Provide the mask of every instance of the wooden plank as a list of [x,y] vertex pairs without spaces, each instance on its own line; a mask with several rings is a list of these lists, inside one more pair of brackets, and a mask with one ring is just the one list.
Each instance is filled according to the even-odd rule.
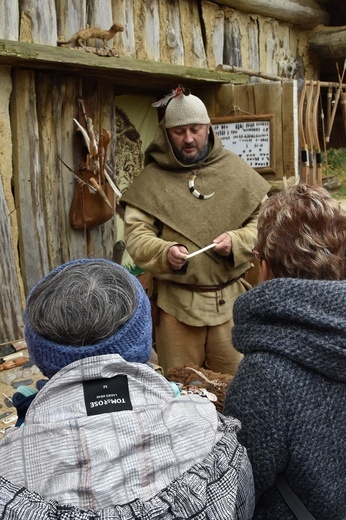
[[223,63],[240,67],[242,66],[242,41],[241,28],[238,20],[236,16],[234,16],[235,12],[229,9],[225,11],[225,33],[224,50],[224,54]]
[[38,73],[37,78],[37,108],[40,144],[42,176],[42,199],[44,206],[44,214],[47,237],[47,251],[50,269],[70,259],[75,256],[79,256],[82,250],[76,250],[75,255],[71,255],[71,241],[72,235],[69,223],[69,210],[75,178],[73,174],[67,171],[60,161],[59,156],[73,168],[73,151],[75,127],[72,118],[75,114],[76,80],[72,89],[68,88],[70,81],[60,77],[56,74],[48,74]]
[[174,2],[166,4],[167,14],[167,29],[166,31],[164,44],[161,50],[161,60],[180,65],[184,65],[184,41],[181,23],[181,19],[179,9],[179,4]]
[[62,83],[59,97],[55,88],[55,77],[51,74],[37,74],[37,89],[36,93],[37,105],[37,113],[39,133],[42,176],[41,182],[42,190],[42,201],[44,205],[44,219],[47,238],[47,243],[49,263],[49,268],[54,267],[60,263],[60,258],[56,260],[57,252],[60,248],[57,239],[60,235],[60,231],[61,221],[58,200],[59,200],[59,171],[57,171],[57,167],[56,115],[59,117],[61,113],[61,99],[64,94],[64,86]]
[[[83,157],[82,149],[85,153],[86,149],[81,133],[77,131],[77,127],[73,120],[75,117],[78,121],[78,108],[76,100],[79,95],[83,95],[83,82],[77,78],[73,77],[59,78],[56,74],[56,82],[53,89],[57,92],[56,104],[61,108],[61,113],[51,115],[56,125],[57,152],[70,169],[77,171]],[[56,203],[59,207],[58,209],[61,226],[61,230],[58,234],[58,241],[57,246],[60,247],[60,262],[51,255],[50,260],[52,264],[58,264],[69,260],[88,256],[87,242],[83,232],[72,228],[69,219],[69,214],[76,178],[71,171],[66,168],[61,161],[56,159],[57,161],[56,167],[57,177],[59,184],[59,194]],[[58,98],[60,90],[62,99]],[[93,82],[90,86],[91,90],[94,84]]]
[[[93,0],[87,0],[87,22],[89,27],[98,27],[104,29],[109,29],[113,25],[111,0],[102,0],[102,2],[96,2]],[[98,48],[103,47],[103,42],[100,40],[90,40],[89,44]],[[108,42],[108,47],[113,47],[113,41]]]
[[[0,177],[2,181],[5,199],[8,207],[8,211],[11,215],[11,224],[13,240],[13,246],[15,250],[18,238],[18,232],[16,218],[16,209],[12,191],[12,136],[10,116],[9,111],[12,87],[11,67],[0,67],[0,97],[1,101],[0,106],[0,155],[1,159],[0,164]],[[16,264],[18,267],[18,257]]]
[[58,38],[67,41],[73,34],[86,27],[86,0],[56,0],[57,29]]
[[225,25],[224,18],[224,9],[222,9],[215,3],[209,1],[201,0],[203,22],[207,28],[206,33],[206,53],[209,67],[214,68],[218,65],[223,63],[224,32]]
[[45,0],[44,4],[44,8],[38,9],[37,0],[22,0],[20,3],[20,40],[26,42],[33,42],[38,44],[55,45],[57,40],[57,24],[55,4],[55,0]]
[[[179,0],[167,3],[156,0],[148,0],[144,2],[140,0],[136,0],[134,9],[136,14],[134,19],[136,40],[136,57],[140,59],[153,60],[163,63],[170,62],[188,67],[207,68],[207,63],[201,26],[198,2],[191,2],[187,0]],[[164,19],[167,23],[161,23]]]
[[9,68],[0,67],[0,155],[1,159],[0,164],[0,249],[1,253],[0,272],[0,343],[21,338],[23,325],[22,310],[22,305],[24,298],[18,264],[18,254],[17,250],[18,232],[16,218],[16,213],[12,190],[12,145],[11,126],[9,114],[9,109],[11,93],[11,72]]
[[[115,178],[116,176],[116,167],[117,143],[117,132],[116,109],[114,101],[114,95],[109,95],[112,91],[112,84],[105,82],[100,83],[99,92],[100,93],[99,100],[100,105],[99,109],[100,119],[100,126],[110,131],[111,135],[111,140],[106,158],[113,171]],[[116,216],[114,214],[114,217],[102,225],[99,230],[100,232],[100,248],[97,252],[97,256],[101,256],[108,259],[112,259],[113,255],[113,249],[114,245],[118,239],[118,233]],[[115,202],[117,208],[119,199],[116,197]]]
[[[80,144],[82,140],[76,131],[76,126],[72,119],[78,115],[76,101],[76,97],[82,93],[81,82],[78,78],[71,76],[61,78],[58,74],[55,87],[56,95],[56,102],[61,108],[61,113],[52,115],[56,125],[56,131],[57,150],[68,166],[74,169],[78,167],[81,158],[80,153]],[[59,234],[61,262],[85,256],[85,241],[82,233],[77,232],[71,228],[69,220],[69,213],[73,192],[75,180],[74,175],[58,160],[56,163],[57,176],[60,183],[59,187],[60,193],[60,212],[61,230]],[[53,264],[53,257],[49,258]],[[59,96],[60,89],[62,91]]]
[[215,110],[211,117],[225,117],[230,115],[234,115],[235,95],[235,89],[234,85],[222,85],[218,90],[215,99]]
[[137,39],[139,46],[137,50],[137,56],[141,59],[145,59],[159,61],[160,59],[160,31],[161,25],[157,0],[146,0],[146,2],[139,2],[138,11],[136,11],[135,24]]
[[110,57],[103,57],[80,50],[53,47],[42,45],[0,40],[0,64],[8,64],[14,67],[29,67],[33,69],[53,70],[65,73],[81,75],[88,77],[98,77],[113,80],[125,93],[143,91],[148,91],[152,94],[170,91],[173,85],[188,82],[190,86],[204,84],[215,85],[223,83],[244,83],[248,79],[243,75],[217,71],[195,67],[188,67],[144,60],[135,60],[129,57],[114,58]]
[[253,115],[257,113],[255,103],[254,90],[255,86],[253,84],[249,84],[246,86],[235,86],[234,91],[235,95],[234,102],[233,113],[229,113],[228,115],[246,115],[251,114]]
[[184,42],[184,66],[197,67],[203,69],[207,68],[207,63],[202,32],[200,20],[199,7],[198,2],[191,2],[188,0],[178,0],[180,9],[182,33]]
[[[93,120],[95,130],[99,133],[102,128],[105,128],[111,132],[111,143],[109,152],[115,148],[114,141],[116,138],[116,118],[115,113],[114,98],[112,94],[112,84],[95,80],[92,84],[83,82],[82,89],[82,95],[85,102],[87,113]],[[117,239],[116,221],[115,216],[105,223],[88,231],[87,236],[87,244],[83,244],[87,246],[88,257],[100,257],[112,259],[113,247]],[[114,159],[107,155],[110,160],[110,164],[113,164]]]
[[10,212],[6,202],[2,182],[0,177],[0,247],[1,251],[0,274],[0,284],[1,288],[0,295],[0,343],[16,339],[23,337],[23,329],[22,306],[19,287],[16,270],[11,231]]
[[102,2],[96,2],[93,0],[87,0],[86,4],[87,10],[87,22],[90,27],[98,27],[106,29],[110,27],[113,23],[112,14],[112,0],[102,0]]
[[[18,40],[19,34],[19,2],[15,2],[12,0],[1,0],[0,5],[0,38],[3,39],[14,40]],[[6,21],[6,23],[3,22]]]
[[294,41],[291,40],[292,36],[292,30],[288,25],[278,24],[276,35],[280,43],[278,46],[278,50],[276,54],[277,66],[276,72],[282,79],[286,79],[291,80],[298,75],[297,68],[297,52]]
[[[288,81],[282,83],[282,134],[284,137],[282,140],[282,152],[283,172],[287,177],[298,176],[298,158],[299,154],[298,131],[298,122],[297,118],[298,110],[298,104],[297,81]],[[281,153],[279,149],[277,153]]]
[[124,27],[124,30],[118,40],[112,46],[119,50],[121,56],[125,54],[129,57],[135,58],[136,56],[135,22],[135,8],[134,6],[135,0],[118,0],[117,2],[113,2],[113,21],[116,23],[122,23]]
[[250,68],[254,70],[260,70],[260,64],[259,41],[259,28],[258,21],[257,17],[249,17],[249,21],[247,29],[248,37],[248,63]]
[[274,20],[270,19],[264,21],[261,25],[260,33],[261,37],[260,40],[260,55],[262,57],[260,65],[260,69],[266,71],[266,73],[277,74],[277,63],[278,43],[279,41],[277,35],[278,26],[278,22]]
[[282,110],[281,87],[281,83],[263,83],[261,84],[257,84],[254,89],[255,113],[258,114],[274,114],[275,117],[274,122],[274,130],[271,137],[274,149],[273,152],[274,154],[276,177],[282,178],[284,172],[283,168],[282,153],[283,140],[282,129]]
[[15,71],[14,76],[13,101],[11,105],[11,118],[13,137],[13,142],[18,144],[13,149],[13,173],[15,201],[17,209],[19,237],[20,264],[23,277],[24,288],[26,294],[41,277],[49,271],[47,248],[47,240],[44,213],[42,177],[39,142],[39,134],[36,107],[35,76],[33,72],[23,71]]

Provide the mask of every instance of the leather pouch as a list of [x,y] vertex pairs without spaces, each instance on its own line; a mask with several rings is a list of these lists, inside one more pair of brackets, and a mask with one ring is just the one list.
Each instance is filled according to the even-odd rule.
[[112,208],[106,203],[98,192],[91,191],[86,184],[76,183],[70,207],[69,217],[71,228],[79,230],[90,229],[106,222],[112,218],[114,214],[114,192],[109,183],[106,180],[101,186],[101,187],[111,204]]

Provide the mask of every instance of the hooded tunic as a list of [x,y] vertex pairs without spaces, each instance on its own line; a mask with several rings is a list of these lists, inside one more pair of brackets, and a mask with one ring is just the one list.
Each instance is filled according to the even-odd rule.
[[[253,257],[251,251],[256,244],[258,207],[270,188],[269,184],[252,168],[235,154],[224,149],[221,141],[211,128],[210,133],[209,154],[202,162],[191,165],[183,165],[175,156],[162,121],[154,139],[146,152],[146,166],[121,198],[121,202],[125,208],[125,242],[130,255],[136,263],[159,279],[158,306],[184,323],[195,326],[222,324],[232,318],[232,305],[236,297],[250,287],[239,277],[250,268],[250,262]],[[220,256],[211,250],[196,256],[189,261],[185,272],[173,272],[167,261],[167,254],[170,247],[177,244],[184,244],[191,253],[213,242],[216,236],[228,231],[232,240],[232,254],[228,258]],[[188,285],[208,286],[224,284],[235,281],[222,290],[222,298],[227,305],[217,306],[215,295],[208,292],[194,292],[188,289]],[[195,176],[195,187],[202,194],[215,194],[206,200],[197,198],[191,194],[188,184],[192,172]]]
[[328,281],[279,278],[260,284],[237,300],[234,307],[234,318],[233,339],[235,348],[245,355],[226,395],[224,412],[238,418],[243,426],[237,437],[247,448],[253,468],[257,501],[254,519],[290,520],[295,518],[274,485],[277,474],[282,474],[303,503],[317,520],[341,520],[346,518],[346,316],[345,312],[346,290],[346,281]]

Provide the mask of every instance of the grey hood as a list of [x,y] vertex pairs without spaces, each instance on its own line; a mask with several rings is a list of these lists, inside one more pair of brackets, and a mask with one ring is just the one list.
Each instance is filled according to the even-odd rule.
[[308,369],[338,382],[346,383],[346,281],[308,280],[284,278],[278,278],[261,284],[238,298],[234,307],[234,316],[233,341],[236,349],[245,354],[257,352],[268,352],[282,356]]

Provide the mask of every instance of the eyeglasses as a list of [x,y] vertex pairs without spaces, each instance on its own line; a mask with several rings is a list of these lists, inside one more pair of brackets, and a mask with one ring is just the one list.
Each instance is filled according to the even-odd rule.
[[261,260],[261,256],[259,252],[255,247],[253,250],[252,248],[252,252],[257,260],[259,261]]

